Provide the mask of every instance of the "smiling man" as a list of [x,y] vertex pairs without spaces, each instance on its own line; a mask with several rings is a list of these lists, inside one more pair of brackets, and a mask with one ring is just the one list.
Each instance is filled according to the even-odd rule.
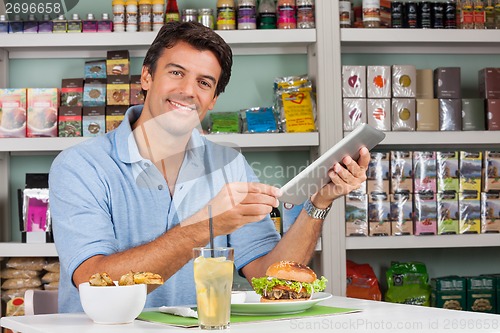
[[[302,211],[294,225],[281,240],[268,214],[278,205],[280,189],[260,183],[243,156],[233,149],[212,143],[200,134],[200,122],[213,107],[229,81],[232,64],[232,50],[216,33],[200,24],[172,22],[163,27],[147,52],[141,74],[141,85],[146,94],[144,105],[131,107],[118,129],[64,151],[56,159],[51,168],[49,181],[51,209],[55,241],[61,264],[59,295],[59,312],[82,312],[77,287],[95,273],[106,272],[115,280],[132,270],[159,273],[166,282],[148,294],[147,307],[196,303],[193,275],[192,249],[209,244],[208,207],[212,207],[215,241],[215,246],[230,246],[235,248],[235,267],[248,279],[263,276],[271,263],[281,260],[290,260],[308,264],[320,233],[325,214],[316,215],[312,210]],[[370,154],[363,148],[358,163],[349,158],[344,159],[345,168],[337,163],[330,171],[331,182],[310,198],[307,208],[327,211],[332,201],[358,187],[364,181]]]

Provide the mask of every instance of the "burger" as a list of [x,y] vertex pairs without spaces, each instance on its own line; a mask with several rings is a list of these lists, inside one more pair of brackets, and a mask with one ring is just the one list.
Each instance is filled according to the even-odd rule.
[[319,280],[314,271],[305,265],[290,261],[281,261],[275,263],[268,267],[265,277],[257,278],[252,278],[252,285],[256,293],[261,295],[261,302],[290,301],[295,301],[308,300],[314,292],[324,291],[327,280],[323,275]]

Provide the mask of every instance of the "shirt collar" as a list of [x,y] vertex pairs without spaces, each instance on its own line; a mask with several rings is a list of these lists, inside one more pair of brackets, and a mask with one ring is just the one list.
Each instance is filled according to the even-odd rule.
[[[143,105],[137,105],[129,108],[125,114],[124,119],[115,131],[115,144],[116,142],[118,156],[123,163],[136,163],[145,159],[140,155],[139,150],[132,131],[132,124],[138,119],[141,114],[143,109]],[[196,127],[192,132],[191,138],[186,148],[188,160],[197,160],[202,162],[206,143],[199,131]]]

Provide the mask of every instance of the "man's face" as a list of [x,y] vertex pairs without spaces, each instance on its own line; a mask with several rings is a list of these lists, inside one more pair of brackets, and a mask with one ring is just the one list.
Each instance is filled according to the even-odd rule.
[[164,50],[157,62],[155,71],[152,76],[147,69],[143,67],[141,78],[142,88],[148,91],[144,106],[145,119],[156,121],[161,128],[174,135],[181,135],[190,133],[192,129],[198,126],[209,110],[213,109],[216,101],[215,91],[221,72],[221,68],[214,54],[209,51],[200,51],[195,49],[187,43],[180,42],[173,47]]

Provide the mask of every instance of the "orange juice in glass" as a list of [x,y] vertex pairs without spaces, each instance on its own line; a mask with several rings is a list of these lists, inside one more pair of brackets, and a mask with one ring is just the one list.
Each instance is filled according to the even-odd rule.
[[198,319],[199,325],[201,329],[216,330],[228,328],[230,319],[231,293],[233,278],[234,248],[217,248],[213,249],[207,248],[194,248],[194,279],[196,288]]

